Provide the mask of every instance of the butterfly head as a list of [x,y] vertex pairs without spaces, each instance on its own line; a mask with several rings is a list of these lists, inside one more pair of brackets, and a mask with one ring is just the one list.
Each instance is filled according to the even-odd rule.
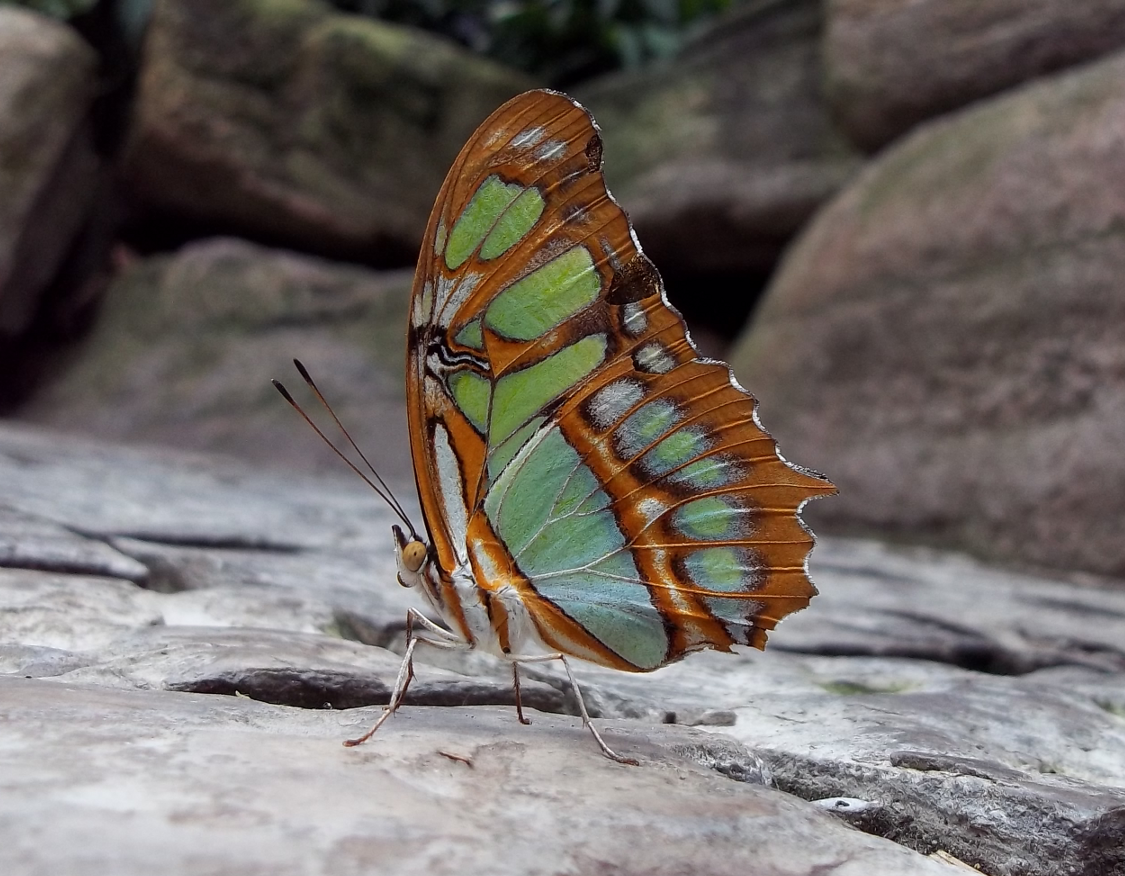
[[415,536],[406,534],[398,525],[392,527],[395,540],[396,559],[398,568],[398,582],[405,587],[415,587],[423,584],[424,570],[429,554],[429,548],[427,544]]

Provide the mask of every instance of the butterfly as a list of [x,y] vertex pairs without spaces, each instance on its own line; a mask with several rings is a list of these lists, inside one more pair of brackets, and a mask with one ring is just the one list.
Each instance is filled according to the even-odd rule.
[[611,749],[591,722],[567,657],[635,673],[655,670],[700,649],[762,648],[779,619],[806,606],[816,591],[806,570],[814,538],[798,514],[808,500],[836,492],[826,477],[786,462],[756,416],[756,400],[738,385],[727,365],[700,357],[624,213],[605,187],[599,129],[585,108],[561,93],[538,89],[515,97],[487,118],[459,153],[438,195],[423,240],[408,313],[406,390],[412,459],[425,525],[421,534],[394,504],[408,531],[393,526],[399,583],[419,590],[445,627],[413,608],[408,613],[406,650],[389,704],[371,731],[347,745],[363,743],[401,706],[412,676],[415,647],[482,649],[511,662],[518,720],[527,724],[519,698],[520,663],[560,660],[577,698],[582,718],[606,757],[635,764]]

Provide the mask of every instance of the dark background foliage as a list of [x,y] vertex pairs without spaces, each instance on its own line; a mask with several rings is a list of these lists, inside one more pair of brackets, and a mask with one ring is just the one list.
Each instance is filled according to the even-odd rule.
[[[687,38],[704,27],[716,14],[730,7],[736,0],[329,0],[332,5],[343,11],[415,27],[448,37],[485,56],[540,77],[555,87],[565,87],[592,76],[619,68],[634,69],[645,63],[673,56]],[[141,32],[153,0],[15,0],[19,4],[59,18],[74,20],[92,14],[98,6],[112,7],[122,32],[131,40]]]

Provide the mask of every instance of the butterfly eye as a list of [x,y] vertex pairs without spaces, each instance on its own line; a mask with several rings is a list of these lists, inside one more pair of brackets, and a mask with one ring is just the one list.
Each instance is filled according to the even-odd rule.
[[408,543],[402,550],[402,555],[403,565],[411,572],[417,572],[422,566],[426,558],[428,553],[426,545],[422,541],[415,540]]

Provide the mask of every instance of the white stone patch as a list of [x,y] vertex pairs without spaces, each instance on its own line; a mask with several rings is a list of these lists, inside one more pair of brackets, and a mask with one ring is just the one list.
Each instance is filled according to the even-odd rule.
[[634,361],[638,369],[650,373],[667,373],[676,366],[676,362],[664,346],[656,342],[652,342],[644,345],[637,350],[634,355]]
[[647,314],[642,304],[638,302],[629,302],[624,307],[624,326],[626,333],[634,337],[640,336],[647,330],[648,326]]
[[540,142],[546,134],[546,129],[541,126],[535,126],[522,131],[513,138],[511,142],[512,146],[519,148],[529,148],[534,146]]
[[440,423],[435,427],[434,438],[434,455],[438,476],[439,486],[446,514],[446,522],[452,546],[461,565],[469,563],[466,549],[468,516],[459,466],[446,429]]
[[544,161],[548,161],[556,159],[562,156],[566,152],[567,145],[564,141],[552,140],[546,142],[535,151],[534,156],[537,160]]
[[622,419],[626,412],[645,397],[645,388],[639,381],[627,378],[621,378],[606,385],[593,394],[587,404],[587,413],[599,431],[607,431]]

